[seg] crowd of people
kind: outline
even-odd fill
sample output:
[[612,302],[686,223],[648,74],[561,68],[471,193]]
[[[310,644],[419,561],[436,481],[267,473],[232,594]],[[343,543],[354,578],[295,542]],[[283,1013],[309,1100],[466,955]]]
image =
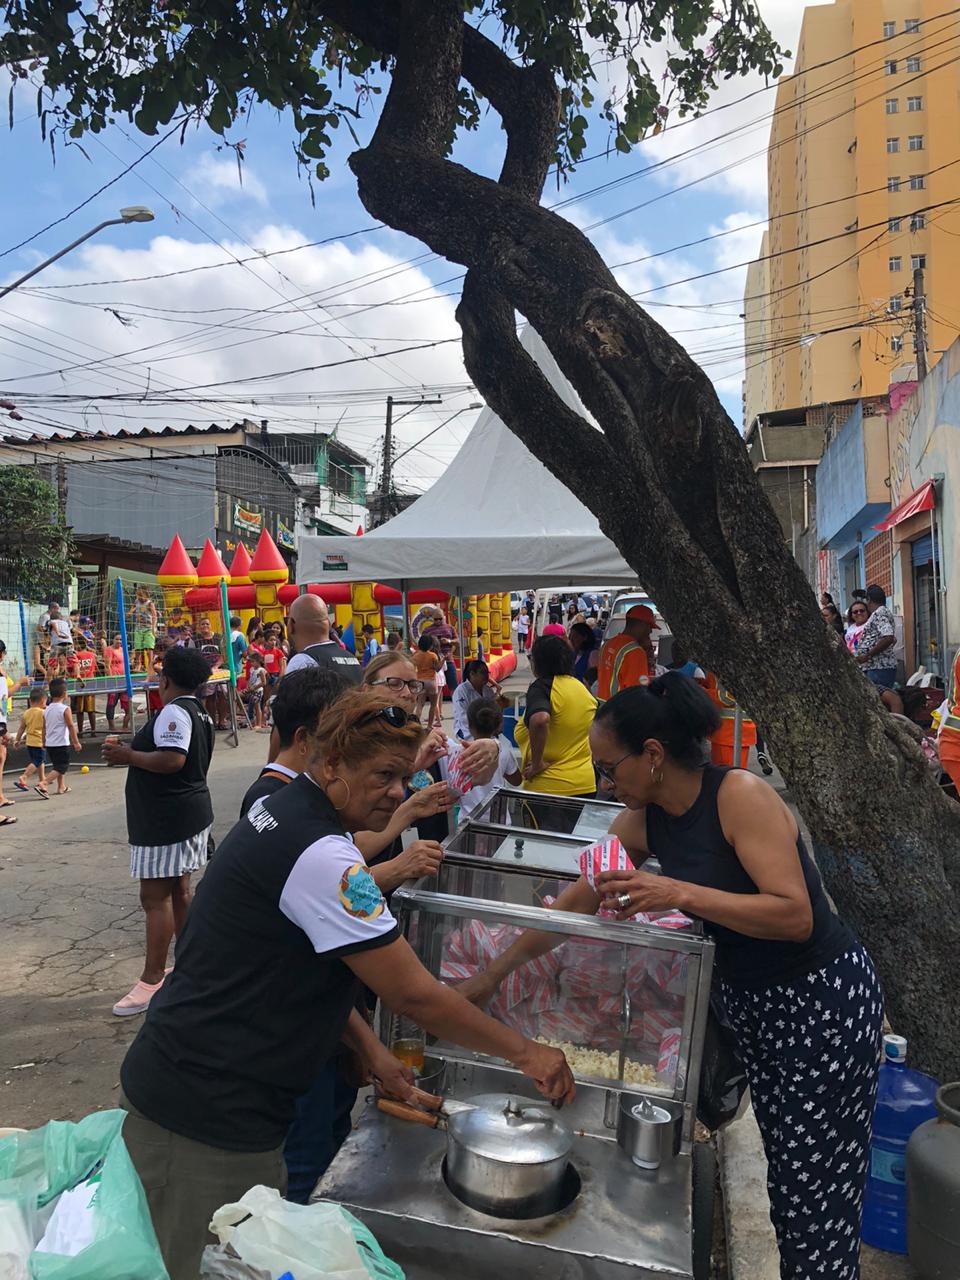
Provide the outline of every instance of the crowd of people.
[[[370,1030],[370,1013],[377,1001],[444,1040],[509,1061],[551,1100],[571,1100],[575,1086],[563,1054],[487,1016],[482,1010],[509,974],[555,945],[558,937],[528,930],[459,989],[438,982],[402,937],[390,908],[391,893],[407,879],[438,874],[452,811],[503,780],[548,794],[595,797],[599,780],[624,807],[611,829],[631,855],[632,868],[570,885],[554,906],[577,913],[605,909],[625,921],[638,911],[680,909],[700,919],[715,941],[723,993],[749,1077],[772,1169],[771,1202],[782,1253],[799,1277],[819,1275],[819,1255],[853,1277],[875,1085],[883,1003],[869,957],[830,907],[793,816],[775,791],[751,774],[710,764],[706,741],[719,723],[718,709],[698,684],[677,669],[625,687],[599,702],[575,667],[582,649],[561,630],[533,641],[526,715],[516,729],[520,759],[502,734],[502,698],[479,659],[468,664],[458,687],[453,731],[448,733],[423,695],[426,666],[400,644],[356,659],[333,640],[324,602],[305,595],[292,605],[286,626],[290,654],[274,688],[269,758],[244,794],[235,824],[208,861],[213,806],[206,778],[216,734],[200,694],[210,670],[201,651],[180,647],[168,652],[160,672],[161,711],[128,743],[105,743],[104,759],[128,770],[126,792],[132,875],[138,880],[147,925],[142,976],[113,1012],[147,1016],[120,1070],[125,1139],[145,1189],[172,1280],[195,1275],[212,1211],[260,1182],[303,1203],[346,1136],[359,1083],[373,1078],[382,1093],[408,1100],[414,1076]],[[802,1182],[787,1149],[789,1137],[817,1162],[815,1179]],[[643,616],[619,649],[643,648],[652,626]],[[800,1057],[784,1048],[788,1033],[809,1046]],[[190,876],[207,864],[194,898]],[[653,854],[663,874],[641,869]],[[821,1074],[830,1089],[810,1088]]]
[[[439,1038],[511,1063],[552,1101],[572,1100],[574,1082],[563,1052],[525,1037],[482,1011],[509,975],[555,946],[559,935],[526,930],[459,989],[438,982],[402,937],[390,907],[391,894],[408,879],[438,874],[454,810],[471,813],[502,782],[551,795],[613,798],[624,806],[611,827],[630,857],[630,867],[571,884],[553,904],[556,910],[610,913],[625,922],[638,912],[680,910],[699,920],[715,942],[720,989],[746,1071],[771,1170],[770,1199],[786,1274],[805,1280],[826,1272],[854,1277],[882,1028],[882,998],[870,958],[831,907],[792,812],[761,777],[710,762],[709,741],[721,725],[708,674],[674,645],[671,671],[657,665],[655,613],[644,604],[627,611],[622,632],[603,638],[603,601],[565,601],[528,646],[531,679],[512,743],[504,733],[505,697],[481,658],[466,663],[453,691],[453,731],[444,728],[437,692],[456,633],[440,614],[410,650],[392,633],[382,646],[371,630],[358,657],[342,646],[321,598],[304,594],[291,605],[285,624],[232,626],[227,639],[270,736],[267,762],[250,781],[230,832],[212,849],[213,802],[207,780],[218,721],[207,692],[212,663],[226,651],[205,618],[196,631],[172,616],[164,634],[138,628],[157,674],[159,709],[130,742],[108,739],[101,750],[108,765],[125,768],[131,876],[138,881],[145,922],[144,964],[139,979],[114,1007],[116,1016],[146,1015],[121,1069],[124,1136],[144,1187],[171,1280],[196,1274],[212,1211],[260,1182],[304,1203],[349,1131],[351,1111],[363,1080],[401,1101],[409,1098],[414,1077],[370,1029],[377,1000]],[[52,726],[68,746],[80,743],[61,676],[39,697],[34,690],[20,733],[45,738],[53,774],[31,755],[23,786],[63,786],[63,757],[50,752]],[[885,695],[890,655],[884,604],[871,589],[851,613],[858,662]],[[660,862],[661,875],[642,869],[649,856]],[[195,898],[191,877],[205,867]]]

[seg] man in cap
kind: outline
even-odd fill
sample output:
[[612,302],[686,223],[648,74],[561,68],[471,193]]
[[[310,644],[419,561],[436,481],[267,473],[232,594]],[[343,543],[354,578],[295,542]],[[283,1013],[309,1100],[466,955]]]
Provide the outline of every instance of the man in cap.
[[605,701],[624,688],[644,683],[650,679],[654,659],[650,635],[656,625],[656,616],[647,605],[633,605],[626,614],[624,632],[603,642],[599,659],[596,695],[599,701]]

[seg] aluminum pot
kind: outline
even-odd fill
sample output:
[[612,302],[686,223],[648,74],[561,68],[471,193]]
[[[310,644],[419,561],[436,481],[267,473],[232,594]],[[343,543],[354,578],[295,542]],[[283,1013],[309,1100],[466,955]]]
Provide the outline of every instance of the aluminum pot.
[[552,1213],[560,1207],[562,1186],[573,1141],[573,1131],[548,1104],[539,1104],[514,1094],[498,1093],[475,1096],[468,1100],[472,1108],[449,1116],[445,1180],[455,1195],[470,1207],[500,1218],[532,1217]]

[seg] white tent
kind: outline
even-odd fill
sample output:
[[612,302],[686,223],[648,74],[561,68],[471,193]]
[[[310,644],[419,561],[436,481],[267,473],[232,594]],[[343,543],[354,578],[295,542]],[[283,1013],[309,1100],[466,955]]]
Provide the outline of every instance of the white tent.
[[[534,456],[491,410],[485,406],[454,461],[427,492],[406,510],[363,537],[311,536],[300,538],[297,575],[300,582],[374,581],[408,589],[417,585],[467,594],[529,587],[568,587],[602,582],[605,586],[634,585],[638,578],[600,528],[596,517]],[[586,412],[538,335],[528,326],[521,339],[525,349],[534,357],[561,398],[579,413]]]

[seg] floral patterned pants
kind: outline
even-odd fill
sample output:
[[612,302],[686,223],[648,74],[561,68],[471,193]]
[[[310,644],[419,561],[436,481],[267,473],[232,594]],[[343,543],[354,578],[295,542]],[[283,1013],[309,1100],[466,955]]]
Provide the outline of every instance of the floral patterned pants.
[[821,970],[764,990],[722,985],[722,994],[750,1083],[752,1101],[767,1156],[770,1210],[780,1250],[782,1280],[858,1280],[862,1207],[880,1059],[883,1007],[881,990],[871,960],[858,944]]

